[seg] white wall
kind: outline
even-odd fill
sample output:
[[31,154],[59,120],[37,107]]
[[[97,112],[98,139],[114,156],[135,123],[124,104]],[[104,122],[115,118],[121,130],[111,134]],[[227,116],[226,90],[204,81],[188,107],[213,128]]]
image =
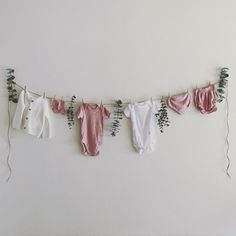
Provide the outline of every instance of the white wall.
[[75,94],[86,101],[109,102],[114,98],[131,99],[135,100],[176,93],[217,80],[219,66],[229,66],[231,77],[229,88],[231,141],[230,155],[232,160],[231,170],[232,180],[227,179],[224,170],[226,165],[225,148],[225,103],[220,104],[217,113],[203,116],[192,106],[183,117],[170,111],[171,127],[163,134],[158,133],[158,144],[155,153],[141,157],[132,149],[130,120],[124,120],[121,133],[115,138],[105,136],[101,156],[94,158],[83,157],[80,150],[78,126],[72,131],[68,130],[66,120],[58,115],[52,115],[54,126],[54,138],[50,140],[40,140],[19,132],[13,132],[11,162],[13,174],[9,184],[5,183],[6,169],[3,164],[6,151],[6,127],[7,123],[6,94],[1,87],[1,128],[0,235],[166,235],[170,236],[183,235],[231,236],[236,235],[236,194],[235,131],[235,89],[236,13],[236,2],[232,0],[95,0],[60,1],[0,0],[0,64],[15,68],[17,81],[37,92],[46,91],[48,95],[68,96]]

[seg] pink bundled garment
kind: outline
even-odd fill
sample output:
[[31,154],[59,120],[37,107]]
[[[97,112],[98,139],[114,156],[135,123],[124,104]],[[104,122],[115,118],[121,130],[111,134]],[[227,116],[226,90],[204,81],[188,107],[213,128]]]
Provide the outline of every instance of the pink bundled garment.
[[208,114],[216,111],[217,110],[216,103],[217,97],[216,99],[217,94],[216,96],[215,86],[212,84],[204,88],[200,88],[195,90],[194,97],[195,107],[203,114]]
[[56,100],[54,97],[51,101],[51,107],[53,112],[55,113],[59,113],[64,114],[66,113],[65,104],[64,100],[63,99],[59,100]]
[[103,124],[105,119],[109,118],[110,114],[110,112],[101,104],[100,106],[96,104],[94,104],[82,103],[79,108],[77,112],[77,118],[80,119],[81,145],[82,143],[83,153],[86,155],[95,156],[99,154],[103,138]]
[[187,92],[179,95],[171,96],[167,99],[167,103],[169,107],[179,114],[182,115],[186,110],[189,106],[191,101],[191,96],[189,92]]

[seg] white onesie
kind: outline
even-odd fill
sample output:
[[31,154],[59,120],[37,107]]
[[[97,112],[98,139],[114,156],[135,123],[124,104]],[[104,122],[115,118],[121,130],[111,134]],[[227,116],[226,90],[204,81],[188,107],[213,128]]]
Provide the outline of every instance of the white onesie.
[[154,114],[158,112],[161,106],[160,101],[152,101],[148,100],[148,101],[137,103],[132,103],[127,106],[124,111],[125,116],[131,118],[132,127],[133,135],[133,145],[140,155],[141,154],[146,153],[154,151],[154,146],[156,141],[156,137],[155,132],[156,131],[155,116]]

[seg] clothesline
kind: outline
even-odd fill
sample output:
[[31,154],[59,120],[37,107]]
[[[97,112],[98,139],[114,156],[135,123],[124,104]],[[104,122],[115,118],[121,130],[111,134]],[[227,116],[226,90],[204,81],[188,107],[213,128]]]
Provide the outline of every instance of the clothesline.
[[[28,91],[33,94],[37,96],[43,96],[43,94],[40,94],[33,91],[27,89],[27,91]],[[101,103],[104,105],[112,106],[115,104],[113,103],[103,103],[101,99]],[[123,102],[122,100],[122,104],[128,104],[133,102],[133,101],[131,98],[129,101],[128,101]],[[16,83],[16,86],[23,90],[26,88],[20,85],[21,84]],[[55,98],[55,95],[54,97],[48,96],[46,95],[45,97],[50,100]],[[170,95],[170,94],[167,96],[160,96],[160,97],[165,99],[169,97]],[[209,84],[213,84],[215,85],[219,83],[219,81],[213,83],[209,82]],[[140,100],[135,102],[143,102],[147,100],[146,98],[145,100]],[[65,102],[69,103],[70,102],[69,100],[65,100]],[[77,102],[80,103],[78,104],[83,103],[83,98],[81,102]],[[185,90],[188,91],[188,90],[189,89]],[[151,99],[153,98],[152,96]]]
[[[228,93],[226,96],[226,112],[227,112],[226,116],[227,120],[226,137],[226,154],[227,162],[226,173],[230,178],[229,170],[230,166],[229,149],[229,139],[228,141],[229,135],[229,110],[228,97]],[[45,96],[47,99],[52,100],[50,99],[55,99],[56,96],[52,97],[50,96],[46,96],[44,91],[43,95],[33,91],[32,91],[28,90],[26,91],[28,91],[37,96]],[[214,82],[215,83],[208,81],[208,86],[211,85],[221,84],[220,83],[220,81]],[[17,83],[15,85],[19,88],[23,90],[26,90],[26,88],[24,85],[24,87]],[[103,103],[101,99],[101,102],[103,105],[112,106],[116,103]],[[123,104],[128,104],[133,103],[133,100],[131,99],[128,101],[124,101]],[[162,98],[166,99],[173,95],[168,94],[168,96],[159,96]],[[82,101],[77,103],[81,104],[85,102],[84,101],[85,100],[81,99]],[[137,103],[146,101],[147,99],[146,100],[138,101],[136,101]],[[185,91],[193,90],[193,88],[189,89],[185,89]],[[65,100],[65,102],[69,103],[70,101]],[[195,89],[199,88],[199,86],[196,86]],[[203,88],[207,86],[207,85],[205,86],[200,86]],[[151,100],[154,98],[150,97],[150,101]],[[180,92],[179,94],[181,94]]]
[[[213,83],[213,82],[208,81],[208,85],[202,86],[196,86],[189,89],[185,89],[185,91],[181,93],[175,94],[173,95],[178,95],[178,98],[186,95],[190,96],[189,90],[194,90],[195,96],[199,96],[195,94],[200,92],[199,91],[207,92],[208,93],[214,90],[213,85],[219,84],[218,93],[219,91],[219,99],[220,103],[225,97],[226,101],[226,115],[227,119],[226,136],[226,153],[227,162],[226,173],[230,178],[229,169],[230,165],[229,150],[229,139],[228,141],[229,135],[229,109],[227,85],[226,88],[226,97],[223,96],[224,92],[221,88],[225,88],[226,81],[222,81],[222,77],[224,79],[229,76],[227,73],[228,68],[221,68],[220,78],[221,80]],[[44,91],[42,94],[32,91],[28,90],[26,86],[23,86],[13,81],[15,78],[13,74],[15,70],[8,68],[3,70],[9,70],[7,75],[10,82],[10,87],[8,81],[9,100],[15,103],[19,100],[16,98],[18,89],[21,89],[24,94],[27,91],[32,94],[37,96],[46,98],[50,100],[56,98],[56,94],[54,97],[46,96],[46,93]],[[7,163],[9,170],[9,176],[6,181],[8,181],[11,175],[11,168],[9,162],[11,146],[10,137],[10,130],[11,126],[10,117],[9,101],[8,104],[8,115],[9,119],[8,130],[8,144],[9,148],[7,158]],[[150,99],[139,101],[135,101],[135,104],[133,99],[126,100],[121,104],[131,104],[126,107],[126,116],[129,117],[129,109],[132,104],[132,106],[141,105],[137,103],[146,102],[150,104],[150,101],[155,100],[151,96]],[[98,109],[103,109],[102,114],[107,117],[109,117],[110,113],[105,107],[101,106],[96,106],[100,108]],[[83,98],[81,102],[75,102],[81,105],[80,110],[84,107],[86,113],[86,107],[83,106],[89,106],[89,104],[85,104]],[[211,110],[207,109],[207,113],[210,113],[216,111],[215,103],[215,99]],[[161,124],[163,128],[163,123],[168,121],[168,117],[163,113],[162,121]],[[116,104],[116,100],[112,103],[103,103],[101,99],[101,104],[110,106],[114,106]],[[172,94],[168,94],[168,96],[154,96],[166,99],[168,99],[169,104],[170,102],[169,100]],[[74,95],[70,101],[64,100],[64,102],[70,103],[75,101]],[[178,109],[174,109],[173,104],[174,104],[172,101],[172,106],[168,105],[174,110],[180,114]],[[28,117],[24,118],[26,119],[24,129],[28,128],[26,126],[29,119]],[[160,106],[165,101],[162,100],[154,102],[160,102],[158,110],[159,110]],[[152,109],[157,108],[152,102]],[[204,115],[206,111],[200,110]],[[120,127],[116,125],[118,124],[116,122],[114,127]],[[19,87],[16,90],[13,86]],[[188,107],[189,103],[188,101],[186,106]],[[31,108],[28,108],[29,112],[31,111]],[[0,65],[0,72],[2,68]],[[41,100],[45,102],[45,100]],[[63,101],[63,95],[62,98]]]
[[[33,94],[40,97],[40,96],[44,96],[44,93],[41,94],[31,90],[26,90]],[[133,99],[129,99],[127,102],[127,100],[123,102],[122,100],[122,104],[126,105],[135,101]],[[26,86],[23,86],[18,83],[14,84],[19,88],[23,90],[24,90]],[[103,105],[112,106],[115,104],[113,103],[103,103],[101,99],[101,102]],[[55,96],[49,96],[45,95],[46,98],[50,100],[55,98]],[[3,70],[9,69],[10,68],[6,67],[0,65],[0,69]],[[158,97],[166,99],[171,95],[169,93],[168,96],[161,96],[161,95]],[[213,83],[209,81],[208,82],[209,84],[213,84],[215,85],[219,83],[219,81]],[[139,100],[134,102],[143,102],[147,100],[147,99],[143,100]],[[82,98],[81,100],[83,101],[80,102],[76,102],[80,104],[84,102]],[[69,100],[65,100],[66,103],[72,102]],[[187,91],[191,89],[185,89]],[[151,96],[150,98],[152,99],[153,97]],[[199,86],[196,86],[197,89]],[[200,86],[200,87],[204,87],[205,86]],[[45,94],[47,94],[46,92]]]

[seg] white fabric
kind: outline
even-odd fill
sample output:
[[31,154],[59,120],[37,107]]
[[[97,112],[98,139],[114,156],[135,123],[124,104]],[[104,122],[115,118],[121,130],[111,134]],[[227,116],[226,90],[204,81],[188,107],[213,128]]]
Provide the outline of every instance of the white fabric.
[[155,133],[156,129],[155,115],[159,110],[161,106],[159,99],[158,101],[147,101],[139,103],[132,103],[128,105],[124,111],[125,116],[131,118],[133,137],[133,145],[139,154],[141,154],[150,152],[154,151],[154,146],[156,142],[156,137]]
[[39,138],[51,138],[52,134],[51,128],[51,124],[49,112],[49,105],[46,98],[43,97],[43,96],[35,98],[31,95],[28,91],[22,90],[19,97],[18,102],[13,120],[12,127],[16,129],[22,130],[29,134],[30,134]]

